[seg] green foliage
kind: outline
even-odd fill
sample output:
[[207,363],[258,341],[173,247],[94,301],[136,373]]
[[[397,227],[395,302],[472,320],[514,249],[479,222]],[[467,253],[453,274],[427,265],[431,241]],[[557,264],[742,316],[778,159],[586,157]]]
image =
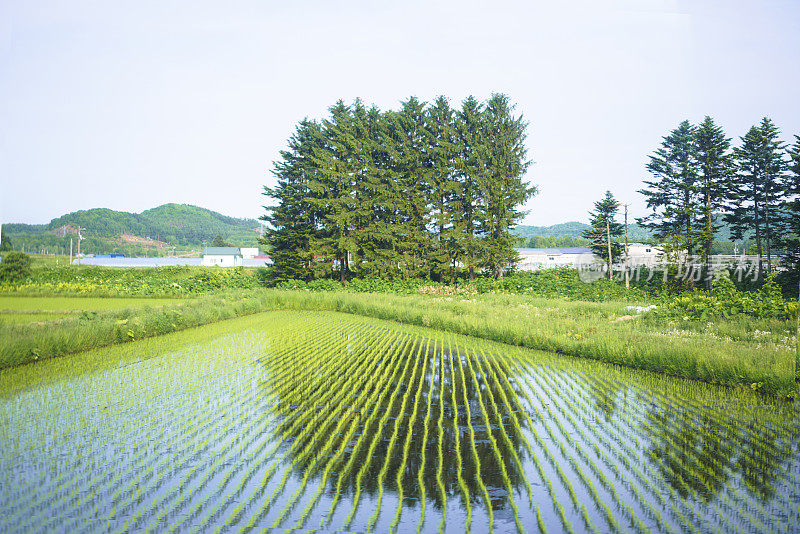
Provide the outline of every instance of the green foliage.
[[7,284],[14,284],[31,277],[31,258],[26,254],[19,252],[10,252],[3,257],[0,263],[0,283]]
[[263,241],[272,248],[274,282],[334,278],[343,283],[354,278],[367,278],[455,280],[459,264],[471,279],[483,267],[497,277],[517,258],[510,229],[522,215],[517,208],[536,191],[521,179],[529,164],[524,143],[526,123],[513,113],[514,107],[506,95],[494,94],[484,105],[469,96],[459,111],[452,109],[445,96],[428,105],[411,96],[398,111],[382,112],[374,107],[368,109],[358,98],[351,106],[339,101],[329,108],[329,117],[319,122],[301,121],[273,170],[279,182],[275,188],[265,188],[264,194],[276,201],[262,218],[271,224]]
[[[615,220],[620,205],[611,192],[607,190],[605,197],[594,204],[594,211],[590,213],[590,227],[583,231],[581,236],[591,241],[590,247],[594,253],[610,264],[615,258],[619,258],[624,248],[616,241],[623,235],[624,229],[623,225]],[[609,247],[611,251],[611,258],[609,258]],[[611,278],[611,268],[608,272]]]
[[548,248],[571,247],[586,247],[592,242],[589,240],[581,237],[563,236],[558,237],[550,236],[532,236],[524,243],[524,247],[529,248]]
[[8,238],[6,234],[4,229],[0,226],[0,252],[4,252],[13,250],[13,246],[11,242]]
[[232,247],[233,245],[227,242],[222,236],[218,234],[218,235],[214,237],[209,246],[212,247]]
[[756,291],[745,292],[738,290],[728,276],[722,276],[713,283],[713,292],[709,292],[697,290],[683,293],[664,299],[656,313],[663,316],[676,317],[704,320],[725,317],[748,316],[758,318],[774,318],[784,320],[789,320],[797,316],[797,303],[784,300],[780,287],[776,282],[776,273],[770,273],[761,288]]

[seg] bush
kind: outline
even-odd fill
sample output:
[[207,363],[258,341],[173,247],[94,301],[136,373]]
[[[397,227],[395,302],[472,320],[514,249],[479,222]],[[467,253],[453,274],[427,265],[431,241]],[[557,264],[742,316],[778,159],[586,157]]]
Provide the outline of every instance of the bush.
[[26,254],[19,252],[11,252],[5,256],[0,264],[0,282],[13,283],[29,278],[31,275],[31,258]]

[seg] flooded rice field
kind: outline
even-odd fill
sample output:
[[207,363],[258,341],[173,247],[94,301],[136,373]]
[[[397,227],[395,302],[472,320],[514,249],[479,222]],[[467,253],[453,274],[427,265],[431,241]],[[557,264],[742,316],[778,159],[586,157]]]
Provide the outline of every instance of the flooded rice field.
[[0,532],[73,531],[169,531],[256,528],[374,532],[563,532],[791,532],[800,524],[800,410],[795,404],[766,400],[751,393],[722,388],[378,320],[329,312],[272,312],[0,372]]

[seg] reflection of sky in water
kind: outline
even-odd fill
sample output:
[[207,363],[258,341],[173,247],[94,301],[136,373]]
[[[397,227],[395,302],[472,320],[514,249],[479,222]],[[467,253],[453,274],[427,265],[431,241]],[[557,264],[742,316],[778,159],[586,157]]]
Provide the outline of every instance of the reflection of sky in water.
[[56,370],[49,380],[21,368],[1,377],[0,384],[29,383],[28,389],[2,394],[0,473],[4,532],[54,528],[62,524],[73,529],[196,527],[205,528],[244,525],[365,530],[414,530],[424,511],[423,531],[461,531],[469,518],[474,531],[487,530],[491,514],[497,531],[536,530],[539,519],[552,531],[561,531],[565,522],[578,532],[593,527],[605,532],[614,524],[646,530],[733,529],[753,525],[760,530],[780,529],[800,518],[797,409],[730,390],[424,330],[337,314],[278,312],[215,326],[206,339],[180,333],[169,347],[152,340],[36,365],[37,371]]

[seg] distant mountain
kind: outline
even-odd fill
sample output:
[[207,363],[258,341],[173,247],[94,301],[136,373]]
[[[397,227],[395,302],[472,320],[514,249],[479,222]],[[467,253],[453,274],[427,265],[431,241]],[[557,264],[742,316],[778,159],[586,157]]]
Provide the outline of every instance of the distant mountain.
[[[589,224],[573,221],[549,226],[533,226],[519,225],[512,230],[513,233],[525,239],[529,239],[535,237],[560,238],[579,238],[584,229],[589,228]],[[628,233],[629,240],[632,242],[645,241],[652,239],[652,233],[648,230],[635,223],[629,224]]]
[[259,233],[259,222],[254,219],[229,217],[207,209],[191,205],[170,203],[138,213],[132,213],[100,208],[77,211],[54,219],[48,224],[36,225],[13,223],[3,225],[4,231],[14,243],[28,242],[33,248],[61,246],[64,238],[77,234],[77,227],[81,227],[83,236],[87,238],[84,247],[92,243],[96,246],[83,249],[90,253],[89,248],[97,248],[96,253],[111,252],[106,245],[115,244],[119,245],[145,242],[161,243],[160,247],[196,248],[213,240],[219,234],[228,242],[237,246],[256,246]]

